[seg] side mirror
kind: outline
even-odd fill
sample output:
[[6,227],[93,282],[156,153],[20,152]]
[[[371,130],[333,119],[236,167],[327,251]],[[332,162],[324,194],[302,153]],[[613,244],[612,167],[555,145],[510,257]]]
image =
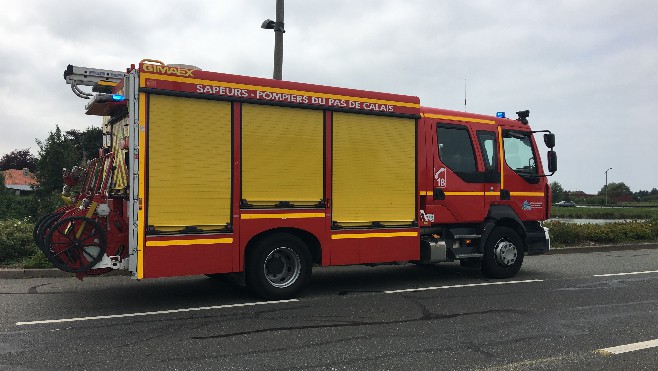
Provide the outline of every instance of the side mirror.
[[548,171],[552,174],[556,172],[557,170],[557,155],[555,151],[551,150],[552,151],[548,151],[547,155],[548,163]]
[[552,149],[553,148],[555,147],[555,135],[552,133],[546,133],[548,134],[544,134],[544,142],[547,147]]

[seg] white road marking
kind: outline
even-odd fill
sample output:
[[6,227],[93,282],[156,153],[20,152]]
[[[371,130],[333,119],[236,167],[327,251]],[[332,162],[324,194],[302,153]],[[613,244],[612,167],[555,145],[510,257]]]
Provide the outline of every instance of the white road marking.
[[84,317],[71,318],[47,320],[30,321],[26,322],[16,322],[17,326],[41,324],[72,322],[96,320],[145,316],[167,314],[197,311],[243,307],[287,303],[300,301],[297,299],[290,299],[288,300],[271,301],[261,302],[243,303],[211,306],[187,308],[136,313],[121,314]]
[[522,281],[506,281],[492,282],[482,283],[468,284],[454,285],[442,286],[419,288],[407,289],[393,290],[389,291],[385,291],[386,294],[400,293],[421,291],[436,290],[440,289],[461,288],[474,287],[483,286],[498,285],[515,284],[524,283],[543,282],[543,280],[524,280]]
[[658,347],[658,339],[652,340],[630,344],[623,345],[609,348],[599,349],[598,352],[604,354],[608,355],[615,354],[620,354],[651,348]]
[[631,272],[623,273],[617,273],[605,274],[593,275],[596,277],[608,277],[617,276],[634,275],[645,274],[658,273],[658,269],[653,271]]

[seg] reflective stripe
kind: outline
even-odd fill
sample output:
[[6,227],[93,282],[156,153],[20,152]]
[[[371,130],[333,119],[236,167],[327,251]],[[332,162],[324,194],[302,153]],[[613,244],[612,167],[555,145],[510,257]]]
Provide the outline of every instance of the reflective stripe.
[[220,238],[216,239],[205,239],[183,240],[155,240],[147,241],[146,244],[147,247],[165,246],[175,246],[198,245],[221,244],[229,244],[233,243],[233,238]]
[[443,193],[447,196],[484,196],[485,193],[482,191],[478,192],[445,192]]
[[[137,248],[137,270],[136,275],[138,280],[144,278],[144,258],[143,249],[145,242],[144,238],[145,224],[144,225],[146,208],[142,204],[145,193],[146,165],[147,156],[146,155],[146,135],[142,134],[146,131],[146,94],[139,92],[139,118],[138,123],[130,123],[131,126],[137,124],[139,125],[138,131],[142,133],[138,137],[139,143],[137,153],[134,154],[141,157],[134,159],[138,164],[139,171],[138,172],[138,193],[139,197],[138,201],[137,236],[138,241]],[[143,153],[145,155],[138,155]]]
[[[501,192],[443,192],[447,196],[483,196],[481,195],[488,196],[499,196]],[[543,197],[546,195],[542,192],[510,192],[510,196],[533,197]],[[432,196],[434,192],[430,191],[421,191],[420,195]]]
[[357,239],[376,238],[380,238],[403,237],[414,237],[418,236],[418,232],[392,232],[390,233],[371,233],[349,234],[336,234],[332,235],[332,239]]
[[543,197],[545,193],[541,192],[510,192],[510,195],[513,196],[535,197]]
[[313,218],[321,218],[325,217],[325,213],[289,213],[285,214],[242,214],[240,219],[292,219]]
[[493,120],[490,120],[473,118],[456,116],[443,115],[433,114],[424,114],[424,113],[420,115],[423,117],[441,119],[456,121],[469,122],[477,123],[490,124],[494,125],[497,123]]

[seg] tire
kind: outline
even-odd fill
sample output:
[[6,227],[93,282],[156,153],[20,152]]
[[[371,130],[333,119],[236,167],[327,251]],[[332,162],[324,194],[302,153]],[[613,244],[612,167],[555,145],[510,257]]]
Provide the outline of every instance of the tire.
[[41,243],[38,238],[38,234],[42,224],[51,216],[51,214],[47,214],[45,215],[44,215],[35,223],[33,231],[33,240],[38,247]]
[[47,238],[49,229],[66,213],[63,212],[58,212],[51,214],[43,221],[39,225],[39,229],[37,230],[36,241],[37,246],[46,254],[48,247],[46,244],[45,239]]
[[107,247],[105,230],[96,220],[80,216],[61,219],[50,228],[44,244],[49,249],[44,253],[48,259],[55,267],[67,272],[76,273],[87,271],[101,261],[106,252]]
[[307,246],[296,236],[281,233],[266,237],[257,244],[247,255],[245,270],[247,287],[258,296],[270,300],[288,299],[296,296],[310,280],[312,267],[312,260]]
[[495,228],[491,233],[488,238],[484,248],[484,255],[481,266],[482,271],[486,276],[494,278],[510,278],[517,274],[522,265],[524,256],[524,245],[522,240],[516,231],[508,227],[501,226]]

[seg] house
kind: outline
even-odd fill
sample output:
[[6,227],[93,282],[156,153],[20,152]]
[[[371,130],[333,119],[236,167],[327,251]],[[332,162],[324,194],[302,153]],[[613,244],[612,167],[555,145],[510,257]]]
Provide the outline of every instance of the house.
[[34,174],[30,172],[27,168],[21,170],[17,169],[12,169],[1,172],[4,178],[4,185],[9,191],[13,192],[17,195],[25,194],[33,192],[35,187],[38,183]]

